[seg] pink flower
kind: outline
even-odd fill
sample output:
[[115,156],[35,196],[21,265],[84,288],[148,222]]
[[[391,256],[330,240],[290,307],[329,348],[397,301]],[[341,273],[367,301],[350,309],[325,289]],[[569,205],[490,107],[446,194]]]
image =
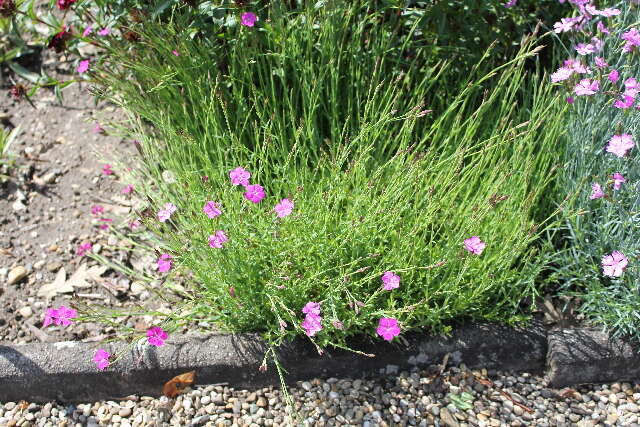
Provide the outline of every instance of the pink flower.
[[280,203],[279,203],[274,207],[274,211],[276,212],[277,217],[282,218],[287,216],[291,214],[292,210],[294,207],[294,203],[290,200],[286,198],[285,199],[281,199]]
[[104,223],[98,226],[101,230],[105,230],[109,228],[109,222],[110,224],[113,220],[109,218],[101,218],[98,220]]
[[625,90],[624,95],[627,96],[631,96],[629,97],[635,98],[638,93],[639,91],[640,93],[640,85],[638,85],[637,80],[634,78],[629,78],[624,81]]
[[577,96],[587,95],[587,96],[595,94],[599,89],[599,81],[597,80],[583,79],[575,86],[574,91]]
[[617,172],[612,175],[612,177],[614,182],[613,186],[614,190],[618,190],[621,188],[621,184],[625,182],[626,182],[626,180],[624,176],[618,172]]
[[100,133],[102,133],[101,134],[105,132],[101,125],[100,126],[99,122],[95,122],[94,126],[92,130],[92,132],[97,134]]
[[89,60],[81,60],[77,68],[77,72],[82,74],[89,70]]
[[129,223],[129,227],[132,231],[135,230],[140,227],[141,224],[139,220],[135,219],[137,220],[134,220]]
[[177,209],[177,208],[174,204],[170,203],[166,203],[163,210],[162,208],[158,213],[158,218],[160,222],[164,222],[168,220],[171,216]]
[[616,16],[620,14],[621,12],[619,9],[615,8],[606,8],[601,11],[600,11],[599,15],[606,17]]
[[246,191],[243,196],[248,200],[254,203],[258,203],[265,198],[265,193],[263,187],[257,184],[249,185],[245,186]]
[[253,27],[258,18],[254,13],[250,12],[246,12],[241,15],[241,25],[249,27]]
[[225,233],[221,230],[217,230],[214,234],[209,236],[208,241],[209,239],[209,246],[212,248],[223,248],[224,243],[228,241],[228,238]]
[[59,9],[61,10],[65,10],[69,8],[72,4],[76,2],[76,0],[57,0],[56,3]]
[[101,215],[104,211],[104,207],[100,205],[93,205],[91,208],[91,214],[97,216],[97,215]]
[[611,277],[620,277],[628,264],[628,260],[625,255],[618,251],[613,251],[612,253],[603,257],[602,260],[603,275]]
[[633,104],[634,102],[634,98],[630,96],[626,95],[622,95],[622,99],[619,99],[615,101],[614,106],[615,108],[624,109],[630,108]]
[[504,5],[504,7],[509,8],[510,8],[516,5],[517,4],[517,0],[508,0]]
[[102,172],[103,172],[103,175],[108,176],[113,174],[112,165],[108,164],[104,164]]
[[321,308],[320,307],[320,303],[310,301],[301,309],[302,313],[309,315],[319,316]]
[[624,53],[628,53],[632,51],[635,46],[640,46],[640,34],[635,28],[631,28],[630,30],[622,34],[621,38],[626,41],[625,45],[624,45],[622,50]]
[[555,72],[551,74],[551,81],[554,83],[558,82],[563,81],[571,77],[574,72],[573,68],[567,67],[561,67]]
[[111,354],[106,351],[107,350],[101,348],[97,350],[95,354],[94,353],[93,362],[95,363],[98,370],[102,371],[108,367],[109,365],[109,359],[111,355]]
[[92,244],[88,242],[80,245],[78,247],[76,251],[76,255],[79,256],[83,256],[88,252],[92,250]]
[[569,104],[574,104],[575,100],[572,96],[570,96],[566,98],[566,102]]
[[84,30],[82,34],[83,37],[87,37],[88,36],[92,33],[93,29],[92,25],[88,25]]
[[611,70],[607,77],[610,82],[615,83],[618,81],[619,77],[619,73],[616,69],[612,69],[614,70]]
[[231,178],[232,185],[241,185],[245,186],[249,185],[249,181],[251,174],[240,166],[229,172],[230,180]]
[[587,74],[591,72],[592,71],[578,60],[570,59],[563,61],[563,66],[571,68],[574,72],[581,74]]
[[464,240],[464,248],[468,251],[476,255],[480,255],[483,251],[486,246],[486,243],[482,242],[478,236],[473,236]]
[[606,26],[600,21],[597,24],[597,29],[604,34],[610,35],[610,32]]
[[164,273],[168,272],[172,267],[172,261],[173,257],[170,255],[166,253],[165,253],[161,255],[157,261],[158,271]]
[[561,21],[554,23],[554,32],[557,33],[567,32],[572,30],[577,21],[575,18],[561,18]]
[[594,60],[597,66],[601,68],[609,67],[605,59],[601,57],[595,57]]
[[208,217],[213,219],[214,218],[220,215],[221,215],[220,204],[213,201],[207,201],[204,206],[203,211]]
[[579,55],[587,55],[595,52],[596,51],[595,46],[591,44],[579,43],[575,48],[575,49]]
[[173,50],[172,53],[174,56],[180,56],[180,54],[177,50]]
[[400,335],[400,329],[397,320],[394,318],[379,318],[379,324],[377,330],[377,334],[381,336],[384,340],[390,341],[396,336]]
[[127,184],[121,191],[122,194],[129,194],[134,190],[134,186],[130,184]]
[[149,344],[154,346],[159,347],[163,345],[168,336],[167,332],[160,327],[151,327],[147,332],[147,340]]
[[73,323],[71,319],[77,318],[77,311],[63,305],[56,309],[47,309],[43,323],[43,327],[47,327],[53,323],[58,326],[68,326]]
[[592,192],[589,198],[591,200],[592,200],[604,197],[604,193],[599,183],[594,183],[590,186],[592,187]]
[[108,28],[104,28],[98,31],[98,35],[102,36],[106,36],[110,34],[111,33],[111,29],[107,27]]
[[383,284],[383,289],[386,290],[390,290],[398,288],[400,285],[400,276],[391,271],[387,271],[382,275],[381,279],[384,285]]
[[631,135],[627,134],[623,134],[619,135],[614,135],[610,140],[605,151],[613,154],[620,158],[622,158],[626,155],[627,151],[634,147],[634,142]]
[[310,336],[314,336],[318,332],[322,330],[323,328],[321,323],[322,319],[320,316],[312,315],[307,315],[301,325],[305,331],[306,335]]

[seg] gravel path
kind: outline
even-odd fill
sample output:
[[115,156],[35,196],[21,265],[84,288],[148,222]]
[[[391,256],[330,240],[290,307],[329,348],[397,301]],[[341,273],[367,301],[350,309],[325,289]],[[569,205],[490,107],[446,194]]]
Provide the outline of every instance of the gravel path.
[[287,409],[281,389],[272,387],[252,391],[238,390],[222,385],[199,386],[174,399],[130,396],[126,399],[74,405],[63,405],[54,403],[38,404],[23,401],[0,404],[0,425],[17,426],[171,426],[289,426],[293,425],[316,426],[453,426],[525,426],[638,426],[640,383],[617,383],[606,385],[593,385],[557,390],[545,388],[541,377],[524,373],[488,373],[484,370],[470,371],[462,365],[441,371],[438,366],[398,373],[396,367],[390,366],[378,376],[364,379],[316,379],[289,388],[300,418],[296,423]]

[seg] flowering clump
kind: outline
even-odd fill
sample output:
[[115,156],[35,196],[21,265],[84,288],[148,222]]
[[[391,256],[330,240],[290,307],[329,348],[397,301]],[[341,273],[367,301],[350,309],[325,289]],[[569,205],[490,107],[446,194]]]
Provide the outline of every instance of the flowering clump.
[[381,336],[385,340],[390,341],[396,336],[400,335],[400,329],[397,320],[394,318],[379,318],[379,324],[377,330],[377,334]]
[[164,273],[168,272],[172,267],[172,261],[173,257],[167,253],[163,253],[159,258],[157,262],[158,271]]
[[623,134],[619,135],[614,135],[610,140],[606,148],[606,151],[615,155],[620,158],[622,158],[626,155],[628,150],[632,149],[635,145],[631,135],[627,134]]
[[254,203],[258,203],[265,198],[265,192],[262,186],[255,184],[252,185],[248,185],[244,188],[246,188],[246,192],[244,193],[244,197],[248,200]]
[[109,365],[109,359],[111,355],[111,354],[104,349],[100,348],[102,349],[98,349],[94,355],[93,360],[98,370],[102,371],[108,367]]
[[237,167],[229,172],[230,179],[233,185],[240,185],[245,186],[249,185],[249,181],[251,174],[247,171],[241,167]]
[[315,334],[323,329],[321,322],[322,322],[322,318],[320,314],[320,304],[316,302],[309,302],[302,308],[302,312],[306,315],[304,320],[301,325],[305,332],[307,336],[314,336]]
[[228,241],[228,237],[226,235],[223,230],[217,230],[214,234],[209,236],[208,241],[209,239],[209,246],[212,248],[223,248],[224,243]]
[[212,219],[220,215],[221,215],[220,204],[213,201],[210,201],[206,202],[203,208],[203,212],[210,218]]
[[166,203],[163,210],[162,208],[158,213],[158,218],[160,222],[164,222],[168,220],[171,216],[177,209],[177,207],[172,203]]
[[249,27],[253,27],[258,18],[254,13],[250,12],[246,12],[241,15],[241,25]]
[[147,332],[147,342],[151,345],[158,347],[163,345],[168,336],[167,332],[160,327],[151,327]]
[[294,204],[291,200],[284,198],[286,199],[282,199],[274,208],[275,213],[276,212],[277,217],[282,218],[287,216],[291,214],[293,207],[294,209]]
[[392,290],[398,288],[400,285],[400,276],[391,271],[387,271],[382,275],[381,279],[383,283],[383,289],[386,290]]
[[464,248],[468,251],[476,255],[480,255],[483,251],[486,246],[486,243],[482,242],[478,236],[473,236],[464,240]]
[[82,244],[80,244],[76,250],[76,255],[79,256],[83,256],[88,252],[92,250],[92,244],[88,242]]
[[43,327],[46,327],[52,324],[52,323],[59,326],[68,326],[72,323],[72,319],[77,318],[77,311],[63,305],[56,309],[46,309],[45,315],[43,323]]
[[628,264],[628,260],[623,253],[617,251],[613,251],[612,253],[603,257],[602,260],[603,275],[611,277],[620,277]]

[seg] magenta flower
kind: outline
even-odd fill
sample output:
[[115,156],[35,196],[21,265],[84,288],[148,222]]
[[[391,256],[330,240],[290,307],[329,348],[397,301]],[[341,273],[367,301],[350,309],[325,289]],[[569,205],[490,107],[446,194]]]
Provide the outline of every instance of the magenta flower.
[[249,27],[253,27],[258,18],[254,13],[250,12],[246,12],[241,15],[241,25]]
[[630,108],[634,103],[635,101],[633,97],[626,95],[622,95],[622,99],[619,99],[614,102],[614,106],[615,108],[624,109]]
[[111,354],[106,351],[107,350],[101,348],[97,350],[95,354],[94,353],[93,362],[95,363],[98,370],[102,371],[108,367],[109,365],[109,359],[111,355]]
[[610,140],[605,151],[613,154],[620,158],[622,158],[626,155],[627,151],[634,147],[634,142],[631,135],[627,134],[623,134],[619,135],[614,135]]
[[318,332],[322,330],[323,328],[321,323],[322,319],[320,316],[312,315],[307,315],[301,325],[305,332],[307,336],[314,336]]
[[127,184],[121,191],[122,194],[129,194],[134,190],[134,186],[130,184]]
[[65,10],[69,8],[72,4],[76,2],[76,0],[58,0],[56,1],[57,7],[61,10]]
[[587,55],[595,52],[596,50],[595,46],[592,44],[578,43],[575,48],[576,52],[580,55]]
[[87,37],[88,36],[92,33],[93,29],[92,25],[88,25],[84,30],[82,34],[83,37]]
[[610,277],[620,277],[628,264],[628,260],[625,255],[618,251],[613,251],[612,253],[603,257],[602,260],[603,275]]
[[291,214],[292,210],[294,207],[294,203],[290,200],[286,198],[285,199],[281,199],[280,203],[279,203],[274,207],[274,211],[276,212],[277,217],[282,218],[287,216]]
[[575,71],[571,68],[567,67],[560,67],[557,71],[551,74],[551,81],[554,83],[558,82],[563,81],[571,77],[574,72]]
[[172,203],[166,203],[163,210],[162,208],[158,213],[158,218],[160,222],[164,222],[168,220],[171,216],[177,209],[177,207]]
[[231,178],[232,185],[240,185],[247,186],[249,185],[249,181],[251,174],[247,171],[241,167],[237,167],[229,172],[230,180]]
[[86,60],[81,60],[77,68],[77,72],[81,74],[84,73],[89,70],[89,65],[90,61],[88,59]]
[[481,239],[477,236],[473,236],[464,240],[464,248],[468,251],[476,255],[480,255],[483,251],[486,246],[486,243],[481,241]]
[[575,100],[572,96],[570,96],[566,98],[566,102],[569,104],[574,104]]
[[108,229],[109,227],[109,222],[110,224],[113,220],[109,218],[101,218],[98,220],[102,222],[103,223],[99,225],[99,229],[104,230]]
[[400,285],[400,276],[391,271],[387,271],[382,275],[381,279],[384,285],[383,284],[383,289],[386,290],[390,290],[398,288]]
[[221,215],[220,204],[213,201],[210,201],[206,202],[203,208],[203,212],[210,218],[214,218],[220,215]]
[[45,313],[45,317],[43,323],[43,327],[47,327],[53,323],[58,326],[68,326],[73,323],[71,319],[77,318],[77,311],[63,305],[56,309],[47,309]]
[[217,230],[214,234],[209,236],[208,240],[209,242],[209,246],[212,248],[223,248],[224,243],[228,241],[228,237],[226,235],[223,230]]
[[608,67],[608,65],[605,59],[601,57],[596,57],[595,56],[594,61],[598,67],[603,68]]
[[394,318],[379,318],[379,324],[377,330],[377,334],[381,336],[384,340],[390,341],[396,336],[400,335],[400,329],[397,320]]
[[136,220],[131,221],[129,224],[129,228],[133,231],[140,227],[141,224],[139,220],[136,219]]
[[180,56],[180,53],[176,50],[172,50],[172,54],[175,56]]
[[263,187],[257,184],[249,185],[245,186],[246,192],[242,195],[248,200],[254,203],[258,203],[265,198],[265,193]]
[[309,315],[319,316],[321,308],[320,307],[320,303],[310,301],[301,309],[302,313]]
[[76,250],[76,255],[81,257],[85,255],[88,252],[92,250],[92,244],[88,242],[86,243],[80,244]]
[[98,31],[98,35],[102,36],[106,36],[110,34],[111,33],[111,29],[107,27]]
[[621,188],[621,184],[625,182],[626,182],[626,180],[624,176],[618,172],[617,172],[612,175],[612,177],[614,182],[613,186],[614,190],[618,190]]
[[164,341],[166,340],[168,336],[167,332],[160,327],[151,327],[147,332],[147,342],[151,345],[158,347],[164,345]]
[[100,205],[95,205],[91,206],[91,214],[95,216],[101,215],[104,211],[104,207]]
[[577,96],[581,96],[585,95],[587,96],[595,94],[599,89],[599,80],[582,79],[574,88],[574,92]]
[[590,200],[598,199],[604,197],[605,195],[599,183],[594,183],[590,186],[592,187],[592,192],[590,196],[589,197]]
[[159,258],[157,262],[158,271],[164,273],[168,272],[172,267],[172,261],[173,257],[167,253],[163,253]]
[[608,75],[607,77],[610,82],[615,83],[618,81],[619,77],[619,72],[615,69],[613,69]]
[[108,176],[113,174],[114,172],[112,169],[112,165],[108,164],[104,164],[102,172],[103,172],[103,175]]

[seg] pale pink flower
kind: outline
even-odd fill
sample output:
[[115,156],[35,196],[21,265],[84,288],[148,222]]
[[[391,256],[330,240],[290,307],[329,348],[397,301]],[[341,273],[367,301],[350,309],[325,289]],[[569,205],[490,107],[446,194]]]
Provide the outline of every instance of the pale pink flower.
[[597,29],[604,34],[605,34],[609,35],[610,33],[609,29],[600,21],[597,24]]
[[107,27],[98,31],[98,35],[102,36],[106,36],[110,34],[111,33],[111,29]]
[[279,203],[274,207],[274,211],[276,212],[277,217],[282,218],[287,216],[291,214],[292,210],[294,207],[294,203],[290,200],[286,198],[285,199],[281,199],[280,203]]
[[573,75],[574,71],[572,68],[568,67],[560,67],[557,71],[551,74],[551,81],[554,83],[558,82],[563,81],[569,78]]
[[335,320],[331,322],[333,327],[339,330],[343,330],[344,328],[344,326],[342,322],[338,320]]
[[592,200],[604,197],[605,195],[599,183],[594,183],[590,186],[592,187],[592,192],[588,199]]
[[640,46],[640,34],[634,27],[628,31],[622,34],[621,38],[626,41],[626,42],[622,49],[623,53],[628,53],[632,51],[635,46]]
[[83,60],[79,62],[79,64],[77,68],[77,72],[82,74],[89,70],[89,66],[90,62],[87,58],[87,60]]
[[600,16],[607,17],[616,16],[620,14],[621,12],[619,9],[615,8],[606,8],[599,12]]
[[400,335],[400,329],[397,320],[394,318],[379,318],[379,324],[377,328],[377,334],[381,336],[385,340],[390,341],[396,336]]
[[605,59],[601,57],[595,57],[594,60],[597,66],[601,68],[609,67]]
[[249,185],[249,181],[251,174],[240,166],[229,172],[230,180],[231,178],[232,185],[241,185],[245,186]]
[[241,15],[241,25],[249,27],[253,27],[258,18],[254,13],[250,12],[246,12]]
[[632,149],[635,145],[631,135],[627,134],[623,134],[619,135],[614,135],[610,140],[605,151],[613,154],[620,158],[622,158],[626,155],[628,150]]
[[320,316],[312,315],[307,315],[301,325],[305,332],[307,336],[314,336],[318,332],[322,330],[323,328],[321,323],[322,319]]
[[99,122],[95,122],[92,132],[98,134],[98,133],[103,134],[105,131],[103,127],[101,126]]
[[310,301],[303,307],[301,311],[305,314],[319,316],[321,311],[320,303]]
[[557,33],[567,32],[572,30],[577,21],[573,18],[561,18],[561,21],[554,23],[554,32]]
[[633,98],[635,98],[638,93],[639,91],[640,93],[640,85],[638,85],[637,80],[634,78],[629,78],[624,81],[625,90],[624,94],[625,96],[629,96]]
[[486,243],[481,241],[479,236],[473,236],[464,240],[464,248],[468,251],[476,255],[480,255],[486,247]]
[[621,188],[621,184],[625,182],[626,182],[626,180],[624,176],[618,172],[617,172],[612,175],[613,182],[614,180],[614,184],[613,186],[614,190],[618,190]]
[[386,290],[390,290],[398,288],[400,285],[400,276],[391,271],[386,271],[381,277],[381,279],[383,283],[383,289]]
[[601,51],[604,45],[604,42],[600,39],[597,37],[592,37],[591,41],[593,42],[591,43],[594,47],[595,52],[597,52]]
[[147,342],[151,345],[158,347],[164,345],[164,341],[166,340],[168,336],[167,332],[160,327],[151,327],[147,332]]
[[579,60],[569,59],[568,59],[563,62],[563,66],[566,67],[570,68],[575,72],[581,74],[587,74],[591,73],[591,70]]
[[206,202],[203,208],[203,212],[210,218],[214,218],[220,215],[221,215],[220,204],[213,201],[210,201]]
[[114,172],[112,169],[112,165],[108,164],[105,164],[102,171],[104,176],[105,175],[108,176],[113,174]]
[[79,256],[83,256],[88,252],[92,250],[92,244],[88,242],[82,244],[80,244],[76,250],[76,255]]
[[209,246],[212,248],[223,248],[224,243],[228,241],[228,237],[226,235],[223,230],[217,230],[214,234],[209,236],[208,240],[209,242]]
[[136,219],[136,220],[131,221],[129,224],[129,228],[133,231],[140,227],[141,224],[139,220]]
[[93,29],[92,25],[88,25],[84,30],[82,34],[83,37],[87,37],[88,36],[92,33]]
[[576,52],[580,55],[587,55],[595,52],[596,51],[595,46],[591,44],[579,43],[575,48]]
[[599,80],[582,79],[574,88],[574,93],[578,96],[588,95],[587,96],[595,94],[599,89]]
[[614,70],[611,70],[607,77],[610,82],[615,83],[619,80],[619,73],[616,69],[612,69]]
[[628,260],[623,253],[617,251],[613,251],[612,253],[603,257],[602,260],[603,275],[610,277],[620,277],[628,264]]
[[111,355],[111,354],[106,351],[107,350],[101,348],[97,350],[95,354],[94,353],[93,362],[95,363],[98,370],[102,371],[108,367],[109,365],[109,359]]
[[166,203],[163,210],[162,208],[158,213],[158,218],[160,222],[164,222],[168,220],[171,216],[177,209],[177,207],[172,203]]
[[129,194],[134,190],[134,186],[130,184],[127,184],[121,191],[122,194]]
[[159,258],[157,262],[158,271],[164,273],[168,272],[172,267],[172,261],[173,257],[167,253],[163,253]]
[[72,324],[72,319],[77,318],[77,311],[63,305],[56,309],[47,309],[43,323],[43,327],[46,327],[52,324],[52,323],[58,326],[68,326]]
[[180,56],[180,54],[177,50],[173,50],[172,53],[174,56]]
[[91,206],[91,214],[95,216],[100,215],[104,212],[104,207],[100,205],[95,205]]
[[254,203],[258,203],[265,198],[265,192],[262,186],[256,184],[248,185],[245,187],[246,191],[243,195],[248,200]]

